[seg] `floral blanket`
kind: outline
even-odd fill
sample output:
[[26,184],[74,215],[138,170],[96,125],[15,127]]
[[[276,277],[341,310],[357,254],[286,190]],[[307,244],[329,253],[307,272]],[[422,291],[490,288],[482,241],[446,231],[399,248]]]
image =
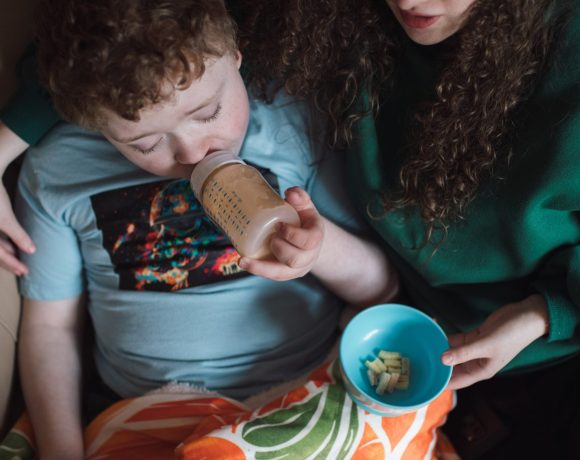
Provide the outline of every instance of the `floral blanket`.
[[[137,398],[120,401],[99,415],[85,430],[86,458],[90,460],[153,460],[176,459],[191,460],[212,459],[222,460],[270,459],[300,460],[311,459],[390,459],[413,460],[424,459],[455,460],[459,458],[439,428],[454,405],[454,393],[446,391],[428,406],[413,413],[391,418],[377,416],[361,409],[352,402],[345,390],[334,361],[322,366],[309,375],[304,383],[266,402],[248,401],[243,403],[203,391],[159,391]],[[33,432],[27,416],[23,415],[0,446],[0,460],[33,460],[35,456]]]

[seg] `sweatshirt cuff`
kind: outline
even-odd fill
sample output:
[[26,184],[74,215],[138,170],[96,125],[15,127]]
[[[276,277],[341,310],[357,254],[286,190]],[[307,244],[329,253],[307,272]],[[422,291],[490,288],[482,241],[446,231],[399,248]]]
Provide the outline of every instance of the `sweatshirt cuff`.
[[571,339],[574,335],[575,330],[580,322],[580,307],[574,304],[574,303],[567,294],[565,283],[563,280],[541,280],[532,284],[534,290],[543,295],[546,301],[548,309],[549,325],[549,332],[546,341],[551,342]]

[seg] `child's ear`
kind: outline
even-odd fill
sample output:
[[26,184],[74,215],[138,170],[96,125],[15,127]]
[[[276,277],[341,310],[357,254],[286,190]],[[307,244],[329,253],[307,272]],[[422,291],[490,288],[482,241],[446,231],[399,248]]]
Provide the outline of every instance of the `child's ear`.
[[236,65],[239,70],[242,62],[242,55],[240,51],[238,50],[236,50],[235,53]]

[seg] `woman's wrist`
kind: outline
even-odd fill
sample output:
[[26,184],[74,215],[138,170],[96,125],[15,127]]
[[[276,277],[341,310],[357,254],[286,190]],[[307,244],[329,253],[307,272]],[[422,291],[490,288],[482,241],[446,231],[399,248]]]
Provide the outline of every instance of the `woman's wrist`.
[[543,295],[538,293],[534,293],[522,301],[521,304],[525,312],[529,315],[530,321],[530,326],[534,334],[539,338],[548,334],[550,327],[548,309],[547,303]]
[[29,147],[28,143],[22,139],[0,120],[0,144],[3,146],[0,150],[0,170],[3,172],[9,164]]

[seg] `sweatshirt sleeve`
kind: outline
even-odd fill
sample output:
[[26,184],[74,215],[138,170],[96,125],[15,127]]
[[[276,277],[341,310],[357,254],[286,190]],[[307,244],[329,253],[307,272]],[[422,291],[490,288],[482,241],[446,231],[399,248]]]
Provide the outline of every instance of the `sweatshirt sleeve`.
[[0,114],[0,118],[13,132],[30,145],[34,145],[61,119],[52,105],[49,95],[40,84],[38,79],[35,58],[33,54],[29,53],[20,64],[19,75],[19,86],[16,92],[7,105]]
[[548,342],[572,339],[575,335],[575,331],[580,324],[580,288],[578,282],[580,278],[580,247],[576,247],[573,251],[575,254],[566,279],[542,279],[534,283],[534,287],[536,291],[543,295],[548,306],[548,311],[550,326],[550,330],[547,338]]
[[[580,7],[574,3],[570,12],[565,29],[561,32],[558,44],[553,51],[553,63],[546,77],[546,82],[540,95],[542,103],[538,105],[543,111],[540,115],[550,122],[543,124],[553,150],[544,152],[552,158],[551,167],[543,171],[542,178],[547,185],[541,198],[542,206],[551,218],[544,221],[546,234],[559,234],[562,240],[561,246],[547,253],[542,267],[532,285],[533,290],[542,294],[547,302],[550,325],[550,330],[547,338],[548,342],[561,341],[580,337],[580,171],[578,167],[580,138]],[[559,225],[551,226],[557,221]]]
[[[554,149],[549,152],[551,160],[539,179],[546,184],[536,198],[541,205],[537,215],[542,218],[537,221],[545,235],[544,240],[559,239],[559,244],[547,249],[531,288],[543,295],[547,303],[550,323],[550,329],[547,340],[551,342],[571,339],[580,337],[580,180],[580,170],[577,166],[580,141],[580,100],[570,102],[565,93],[561,94],[561,104],[566,110],[560,112],[559,123],[553,123],[552,129],[548,129],[550,142]],[[566,114],[565,120],[561,119],[561,114]],[[580,90],[580,84],[576,84],[576,88]]]

